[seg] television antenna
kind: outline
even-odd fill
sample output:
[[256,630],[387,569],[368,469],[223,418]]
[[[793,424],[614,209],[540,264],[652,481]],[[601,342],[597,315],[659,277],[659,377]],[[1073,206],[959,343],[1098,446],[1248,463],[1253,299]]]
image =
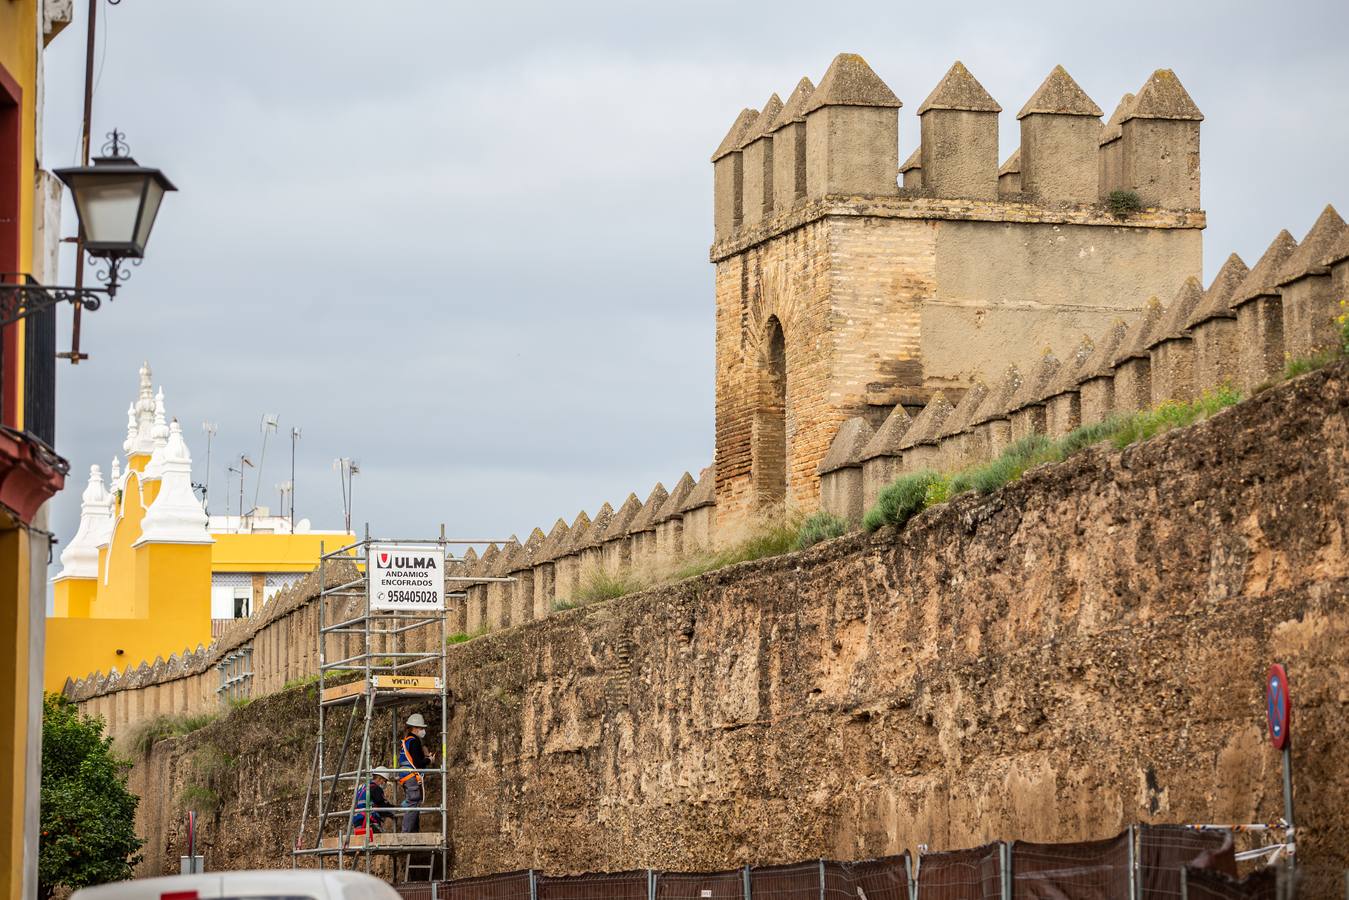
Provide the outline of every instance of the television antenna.
[[360,471],[359,461],[353,458],[343,457],[334,460],[333,469],[338,471],[342,490],[344,519],[344,525],[347,533],[351,533],[351,519],[353,484],[353,479]]
[[[285,515],[287,508],[287,500],[293,497],[293,481],[283,481],[275,485],[279,493],[279,505],[278,509],[281,515]],[[291,518],[293,533],[293,514]]]
[[290,486],[290,503],[289,512],[291,533],[294,533],[295,518],[294,515],[294,493],[295,473],[296,445],[301,435],[301,429],[294,425],[291,429],[291,477],[289,482]]
[[[242,533],[243,523],[243,504],[245,468],[253,468],[254,466],[251,460],[247,457],[245,453],[240,453],[238,467],[231,466],[227,470],[228,473],[237,473],[239,477],[239,505],[238,514],[239,518],[238,531]],[[228,504],[226,514],[228,518]]]
[[212,441],[218,430],[218,423],[208,422],[202,422],[202,429],[206,437],[205,481],[201,486],[203,508],[209,516],[209,487],[211,471],[211,451]]
[[255,494],[252,508],[257,508],[260,489],[262,469],[265,464],[265,456],[268,436],[276,431],[278,426],[278,414],[263,414],[259,428],[262,433],[262,446],[257,469],[257,477],[255,481]]

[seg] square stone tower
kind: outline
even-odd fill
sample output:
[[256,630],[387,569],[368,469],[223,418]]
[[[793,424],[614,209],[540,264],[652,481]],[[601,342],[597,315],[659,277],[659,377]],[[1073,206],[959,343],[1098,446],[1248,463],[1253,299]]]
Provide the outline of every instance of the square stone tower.
[[710,255],[716,270],[716,500],[719,534],[728,539],[755,517],[789,507],[809,513],[819,506],[817,469],[842,421],[861,414],[877,427],[897,403],[916,411],[939,389],[954,403],[976,377],[993,375],[1051,345],[1065,354],[1082,339],[1139,310],[1151,295],[1171,296],[1187,277],[1201,275],[1203,214],[1199,209],[1199,111],[1170,70],[1160,70],[1102,127],[1100,110],[1062,67],[1056,67],[1020,112],[1019,180],[998,177],[998,104],[958,61],[920,107],[921,145],[899,187],[898,98],[859,55],[837,56],[816,88],[803,78],[783,106],[774,97],[763,111],[743,110],[714,155],[715,236]]

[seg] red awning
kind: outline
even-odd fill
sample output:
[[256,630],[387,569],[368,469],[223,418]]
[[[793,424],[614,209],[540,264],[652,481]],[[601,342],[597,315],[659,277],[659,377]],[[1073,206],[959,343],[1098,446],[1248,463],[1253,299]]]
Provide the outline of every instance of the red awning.
[[42,443],[31,436],[6,426],[0,426],[0,504],[13,511],[25,525],[30,524],[43,503],[63,488],[66,474],[69,468],[68,462]]

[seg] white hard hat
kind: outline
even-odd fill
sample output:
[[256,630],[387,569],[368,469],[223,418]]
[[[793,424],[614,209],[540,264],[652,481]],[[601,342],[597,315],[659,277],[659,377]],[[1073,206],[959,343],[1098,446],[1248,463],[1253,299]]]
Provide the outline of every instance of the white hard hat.
[[413,713],[406,721],[407,726],[424,728],[427,727],[426,723],[423,717],[420,713]]
[[395,770],[385,767],[378,767],[372,770],[372,777],[382,777],[391,782],[397,780],[398,774]]

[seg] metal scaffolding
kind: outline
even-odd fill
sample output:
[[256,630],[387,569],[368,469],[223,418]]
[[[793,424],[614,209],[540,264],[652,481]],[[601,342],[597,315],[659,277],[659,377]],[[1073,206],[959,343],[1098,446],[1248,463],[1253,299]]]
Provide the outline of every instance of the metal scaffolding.
[[[372,611],[368,591],[367,549],[373,544],[417,546],[446,557],[449,544],[469,544],[477,541],[387,541],[370,539],[320,554],[318,613],[318,736],[292,863],[312,856],[320,867],[369,869],[375,855],[403,856],[405,881],[419,869],[429,881],[448,872],[448,829],[445,746],[447,721],[446,670],[447,609],[443,606],[421,610]],[[365,809],[367,826],[364,834],[353,834],[357,788],[369,784],[373,771],[387,755],[390,767],[397,768],[394,754],[402,718],[398,708],[413,704],[439,717],[441,753],[434,768],[417,770],[425,785],[419,807],[394,806]],[[435,831],[369,833],[369,817],[387,812],[399,818],[409,811],[436,822]],[[339,562],[357,563],[357,573],[330,586],[328,578]],[[384,747],[378,734],[377,713],[391,711],[392,733]],[[331,723],[344,729],[334,755],[326,734]],[[462,594],[446,593],[448,601]]]

